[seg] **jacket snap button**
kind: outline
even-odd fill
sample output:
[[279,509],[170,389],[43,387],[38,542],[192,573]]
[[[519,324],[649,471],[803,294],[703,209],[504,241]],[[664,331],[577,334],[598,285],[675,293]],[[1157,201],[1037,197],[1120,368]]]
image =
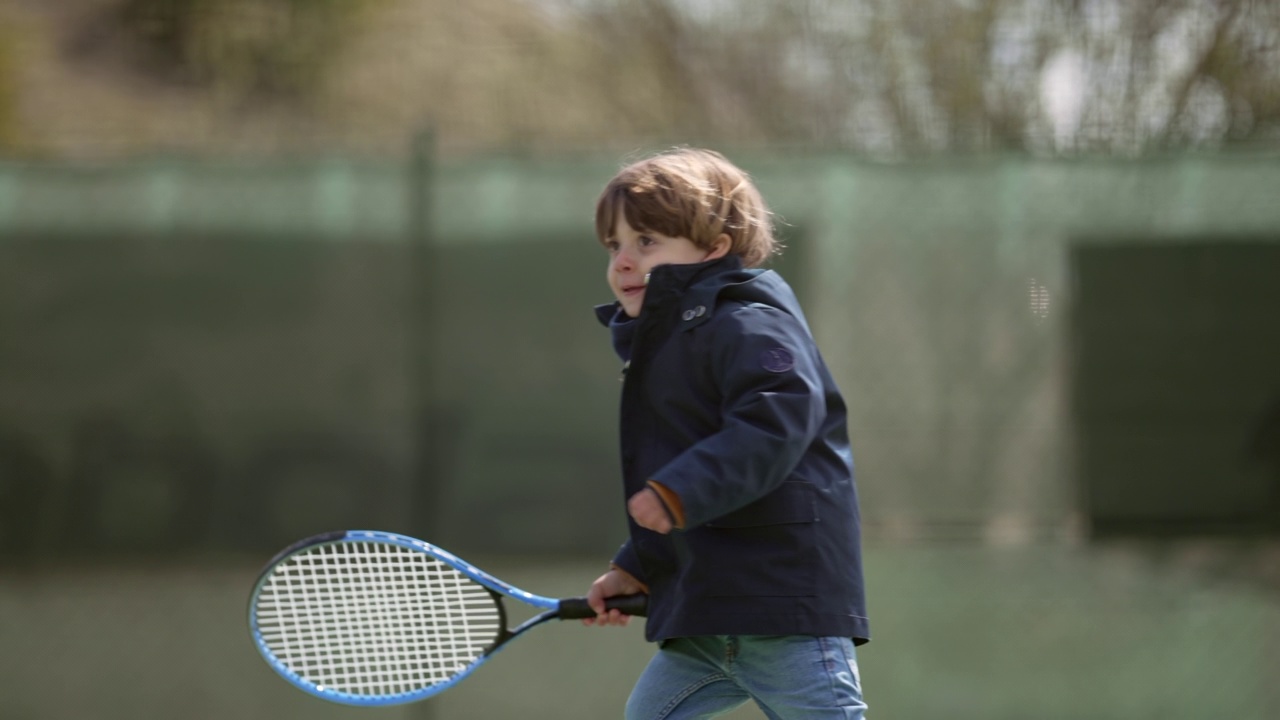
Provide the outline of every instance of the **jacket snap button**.
[[701,317],[706,313],[706,309],[704,305],[700,305],[695,308],[694,312],[696,317]]
[[684,321],[690,321],[695,318],[695,311],[691,309],[684,311],[682,316]]

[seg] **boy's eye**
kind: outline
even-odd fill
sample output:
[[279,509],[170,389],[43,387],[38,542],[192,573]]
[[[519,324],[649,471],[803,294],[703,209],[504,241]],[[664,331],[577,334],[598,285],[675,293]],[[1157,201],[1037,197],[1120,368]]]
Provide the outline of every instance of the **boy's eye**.
[[604,242],[604,248],[611,253],[618,251],[619,244],[616,240],[609,240]]
[[639,242],[641,246],[647,246],[652,245],[657,241],[650,236],[644,235],[639,238]]

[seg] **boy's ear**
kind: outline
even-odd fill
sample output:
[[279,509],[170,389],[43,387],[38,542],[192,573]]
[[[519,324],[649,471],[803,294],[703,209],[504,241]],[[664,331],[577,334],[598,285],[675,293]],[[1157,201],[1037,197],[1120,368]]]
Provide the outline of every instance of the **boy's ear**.
[[732,240],[728,234],[722,233],[713,242],[707,255],[703,260],[706,261],[720,258],[726,256],[732,245]]

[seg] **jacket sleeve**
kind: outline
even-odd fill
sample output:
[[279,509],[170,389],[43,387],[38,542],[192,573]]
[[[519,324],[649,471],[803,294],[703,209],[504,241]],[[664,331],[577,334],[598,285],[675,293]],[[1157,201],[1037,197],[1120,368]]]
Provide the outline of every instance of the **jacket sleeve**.
[[636,554],[629,540],[624,542],[615,555],[611,562],[611,566],[619,568],[630,575],[645,586],[649,584]]
[[686,528],[696,527],[742,507],[780,487],[820,432],[827,410],[821,366],[815,345],[805,325],[785,311],[761,305],[746,305],[718,315],[700,329],[706,336],[705,354],[721,400],[722,422],[718,431],[696,443],[651,477],[680,497]]

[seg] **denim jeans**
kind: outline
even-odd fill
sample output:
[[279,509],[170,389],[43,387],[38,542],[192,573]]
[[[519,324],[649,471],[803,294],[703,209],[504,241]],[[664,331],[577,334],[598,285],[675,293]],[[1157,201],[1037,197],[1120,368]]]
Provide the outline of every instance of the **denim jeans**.
[[688,720],[716,717],[753,699],[769,720],[863,720],[865,711],[853,642],[849,638],[798,636],[712,636],[680,638],[665,642],[637,681],[626,706],[626,720]]

